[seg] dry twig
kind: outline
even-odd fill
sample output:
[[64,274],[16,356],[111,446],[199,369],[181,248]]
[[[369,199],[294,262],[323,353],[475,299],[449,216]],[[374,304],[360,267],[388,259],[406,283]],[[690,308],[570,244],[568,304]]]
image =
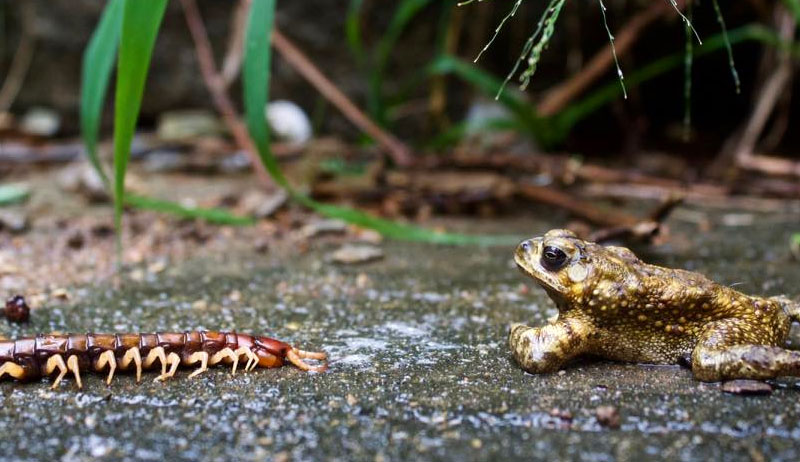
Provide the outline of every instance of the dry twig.
[[[545,93],[537,107],[540,116],[549,116],[557,113],[584,91],[599,78],[604,75],[614,62],[610,43],[598,51],[581,71],[565,82],[552,88]],[[622,56],[629,51],[643,30],[657,19],[675,11],[669,2],[656,1],[647,9],[635,15],[615,34],[614,44],[617,56]],[[685,0],[676,0],[678,9],[683,9]]]
[[349,120],[361,130],[373,138],[385,149],[396,164],[402,166],[409,166],[413,160],[409,149],[403,142],[384,130],[368,117],[337,87],[333,84],[303,52],[276,28],[273,31],[272,44],[281,56],[304,78],[313,86]]
[[0,90],[0,112],[6,112],[12,105],[24,81],[31,62],[35,47],[35,4],[31,1],[24,1],[19,3],[21,10],[21,36],[19,44],[6,77]]
[[273,185],[273,181],[259,158],[257,149],[250,137],[245,125],[238,116],[235,107],[227,94],[226,83],[221,74],[217,70],[208,36],[195,0],[181,0],[185,18],[193,40],[202,76],[211,95],[213,103],[222,116],[224,122],[232,134],[236,142],[247,154],[260,181],[266,185]]
[[[777,65],[758,91],[758,99],[743,129],[737,132],[727,146],[734,145],[731,149],[725,148],[718,156],[711,168],[712,172],[721,173],[731,160],[740,169],[751,170],[774,175],[788,175],[800,177],[800,163],[785,159],[755,154],[756,146],[770,118],[791,80],[794,64],[790,53],[786,50],[780,50],[778,56],[778,61]],[[775,22],[782,40],[790,41],[794,39],[796,24],[794,17],[790,12],[780,5],[775,6]]]

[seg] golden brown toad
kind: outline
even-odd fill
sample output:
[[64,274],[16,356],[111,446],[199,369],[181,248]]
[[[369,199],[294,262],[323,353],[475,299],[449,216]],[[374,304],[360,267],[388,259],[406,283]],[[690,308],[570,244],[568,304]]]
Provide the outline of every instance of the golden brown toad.
[[537,281],[555,302],[559,311],[558,319],[543,327],[530,327],[517,323],[511,327],[509,341],[514,359],[529,373],[555,372],[571,359],[584,354],[622,361],[663,364],[675,364],[682,360],[690,364],[695,377],[706,382],[733,379],[763,379],[787,375],[800,376],[800,352],[784,349],[792,321],[800,321],[800,305],[785,298],[764,298],[746,295],[689,271],[664,268],[643,263],[627,248],[600,245],[582,240],[568,230],[551,230],[546,235],[521,242],[516,251],[514,259],[522,271]]

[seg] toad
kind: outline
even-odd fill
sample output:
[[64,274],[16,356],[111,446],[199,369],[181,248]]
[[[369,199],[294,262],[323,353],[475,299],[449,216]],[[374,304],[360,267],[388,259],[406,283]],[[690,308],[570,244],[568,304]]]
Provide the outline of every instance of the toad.
[[586,354],[618,361],[659,364],[688,364],[697,379],[708,382],[735,379],[765,379],[781,376],[800,376],[800,352],[784,349],[792,321],[800,322],[800,304],[783,297],[767,298],[747,295],[716,283],[697,273],[647,264],[638,259],[629,249],[584,241],[568,230],[551,230],[543,236],[524,241],[517,247],[514,257],[519,268],[543,287],[558,308],[558,318],[540,328],[515,323],[510,329],[509,342],[513,356],[523,369],[532,373],[545,373],[559,370],[572,359]]

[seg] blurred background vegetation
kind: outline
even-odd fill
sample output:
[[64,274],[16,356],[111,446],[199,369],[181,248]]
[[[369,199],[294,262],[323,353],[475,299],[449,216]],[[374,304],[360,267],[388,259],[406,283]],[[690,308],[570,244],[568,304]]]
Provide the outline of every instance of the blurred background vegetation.
[[[483,101],[483,91],[459,77],[446,77],[445,94],[440,96],[440,80],[425,72],[443,56],[454,56],[468,64],[474,60],[514,2],[485,1],[457,7],[454,1],[403,0],[388,6],[369,0],[332,2],[308,1],[278,4],[277,23],[347,95],[368,109],[370,116],[402,137],[420,143],[430,141],[464,119],[470,108]],[[22,37],[33,41],[27,77],[13,103],[15,114],[37,106],[50,107],[62,114],[61,135],[76,134],[81,57],[104,2],[57,0],[1,3],[2,38],[0,68],[9,71]],[[612,154],[641,145],[674,147],[683,117],[684,74],[681,64],[632,88],[629,100],[617,98],[589,114],[571,130],[560,147],[582,151],[585,155]],[[675,155],[694,151],[713,156],[730,133],[744,122],[761,81],[769,71],[767,55],[774,54],[775,42],[753,39],[734,43],[736,63],[742,82],[742,93],[737,96],[723,48],[696,60],[693,69],[693,143],[680,143]],[[198,78],[196,60],[179,2],[170,2],[164,19],[143,104],[141,126],[153,126],[163,111],[211,106],[203,81]],[[523,96],[533,107],[558,85],[580,71],[608,42],[597,2],[566,1],[552,38],[528,91]],[[667,7],[646,17],[629,51],[621,53],[621,66],[628,78],[658,58],[684,53],[685,31],[678,15]],[[315,116],[317,133],[346,134],[354,138],[359,134],[280,59],[275,60],[271,96],[276,99],[292,99]],[[508,21],[494,43],[476,67],[501,80],[512,67],[543,11],[543,2],[523,1],[515,17]],[[749,25],[760,25],[774,31],[780,1],[739,0],[720,5],[730,31]],[[228,42],[235,2],[199,1],[216,56],[224,56]],[[609,27],[616,35],[655,4],[664,2],[607,0]],[[696,30],[706,42],[721,31],[711,1],[696,6],[693,20]],[[616,79],[613,66],[585,90],[582,96]],[[517,93],[511,84],[508,93]],[[695,53],[704,48],[696,44]]]
[[[275,57],[269,65],[269,100],[286,100],[308,120],[313,140],[335,139],[338,145],[326,151],[305,138],[292,145],[293,125],[284,134],[274,123],[278,154],[298,192],[289,193],[319,212],[398,237],[415,235],[416,228],[400,228],[348,209],[326,208],[305,196],[353,204],[390,218],[403,216],[421,220],[433,213],[500,213],[510,211],[506,198],[518,197],[566,209],[601,226],[632,219],[592,217],[591,204],[536,188],[569,189],[582,182],[581,198],[630,196],[670,203],[678,193],[695,201],[739,195],[798,198],[797,136],[791,128],[798,118],[792,100],[798,46],[794,37],[800,4],[797,0],[708,2],[611,0],[597,1],[478,1],[459,5],[457,1],[403,0],[394,2],[309,0],[277,3]],[[200,110],[207,130],[193,133],[192,140],[219,137],[229,144],[184,148],[191,156],[204,149],[221,158],[236,151],[258,151],[273,180],[285,184],[265,160],[263,149],[239,134],[231,120],[241,112],[243,44],[250,2],[167,1],[164,15],[142,11],[143,23],[152,18],[157,36],[138,121],[135,110],[115,107],[110,95],[103,104],[103,75],[87,48],[105,2],[60,0],[0,1],[0,68],[5,77],[0,94],[4,139],[42,145],[64,144],[78,136],[80,97],[94,92],[103,114],[98,121],[102,141],[111,133],[114,111],[133,117],[138,134],[155,133],[155,138],[132,137],[134,160],[182,140],[164,134],[171,122],[190,123]],[[228,224],[250,224],[251,219],[226,214],[224,199],[196,211],[144,195],[129,197],[130,205]],[[126,153],[115,152],[116,177],[125,173]],[[21,158],[5,145],[6,172]],[[101,147],[99,163],[111,163],[111,150]],[[112,33],[96,42],[107,47],[117,39]],[[221,109],[219,93],[227,94],[229,114]],[[490,185],[476,193],[469,186],[482,180]],[[421,233],[417,238],[437,241],[436,234]],[[275,112],[281,121],[292,119],[285,112]],[[456,175],[428,177],[426,171]],[[519,75],[528,83],[524,91],[519,88]],[[202,68],[210,56],[214,69]],[[638,186],[623,191],[621,182]],[[251,136],[255,121],[247,115]]]

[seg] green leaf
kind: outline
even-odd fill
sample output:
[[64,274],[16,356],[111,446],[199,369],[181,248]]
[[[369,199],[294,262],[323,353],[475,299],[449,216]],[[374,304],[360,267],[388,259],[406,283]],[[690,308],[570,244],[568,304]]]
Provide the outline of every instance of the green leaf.
[[397,7],[384,34],[376,46],[375,55],[375,61],[370,73],[368,99],[367,103],[371,114],[379,124],[386,125],[387,117],[383,92],[383,85],[384,75],[394,48],[397,41],[408,24],[423,8],[429,4],[431,0],[402,0]]
[[166,213],[183,218],[198,219],[204,220],[211,223],[236,226],[245,226],[255,224],[254,218],[235,215],[223,209],[217,208],[209,208],[191,207],[183,206],[174,202],[147,197],[128,193],[125,196],[125,203],[136,208]]
[[124,0],[110,0],[106,5],[97,27],[92,36],[83,56],[81,82],[80,120],[81,132],[89,160],[105,184],[108,185],[108,178],[103,169],[97,153],[97,143],[101,120],[102,111],[115,58],[120,34]]
[[133,138],[140,109],[147,74],[155,41],[167,4],[167,0],[124,0],[124,7],[122,19],[118,61],[115,101],[114,134],[114,208],[117,233],[118,250],[121,249],[120,234],[124,195],[125,174],[130,157],[130,147]]
[[364,67],[366,64],[366,57],[363,44],[360,27],[360,18],[361,8],[364,0],[350,0],[345,22],[345,33],[349,47],[354,56],[359,67]]
[[24,202],[30,196],[30,188],[23,184],[5,184],[0,186],[0,206],[10,205]]
[[402,224],[376,217],[351,208],[319,203],[294,189],[280,170],[277,160],[271,152],[269,144],[269,135],[263,112],[267,101],[269,82],[271,50],[268,46],[274,20],[275,0],[252,0],[245,36],[243,75],[245,117],[248,128],[262,162],[276,183],[285,188],[292,198],[303,205],[325,216],[341,219],[349,223],[375,230],[388,237],[403,240],[453,244],[478,244],[482,245],[511,244],[520,240],[519,236],[475,236],[440,232],[407,224]]
[[800,0],[782,0],[782,2],[790,11],[795,17],[796,21],[800,21]]

